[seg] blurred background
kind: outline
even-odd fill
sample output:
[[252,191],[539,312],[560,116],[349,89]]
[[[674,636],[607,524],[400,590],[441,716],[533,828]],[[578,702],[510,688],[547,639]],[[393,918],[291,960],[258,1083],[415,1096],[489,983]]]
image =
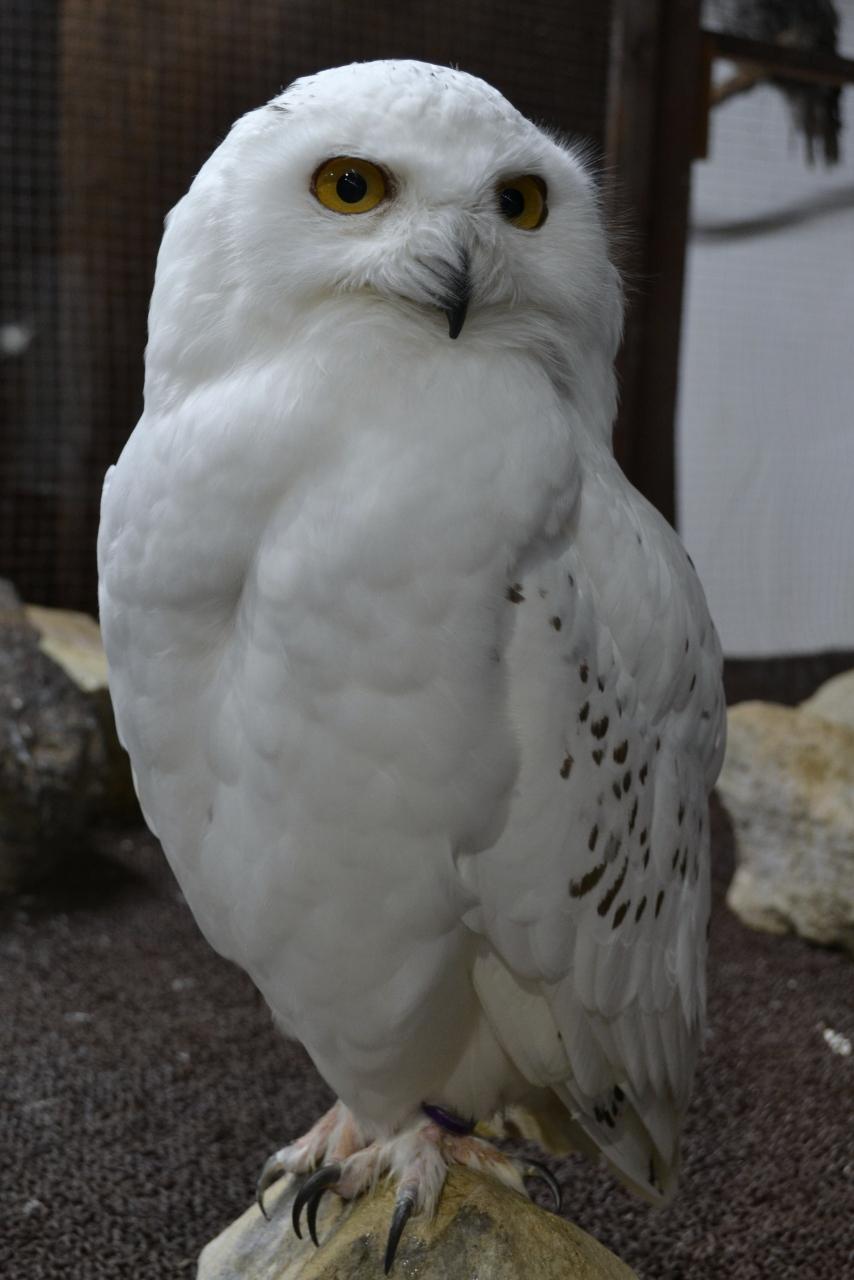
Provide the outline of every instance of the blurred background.
[[[328,1094],[300,1048],[282,1043],[251,984],[206,947],[134,802],[126,761],[115,740],[97,627],[95,546],[101,483],[140,414],[147,311],[163,218],[235,120],[305,72],[357,59],[412,57],[458,66],[492,81],[521,111],[588,144],[629,291],[615,450],[629,477],[677,527],[699,571],[725,648],[728,701],[761,698],[795,706],[854,662],[854,0],[267,0],[3,0],[0,4],[0,580],[0,702],[0,1060],[5,1070],[0,1118],[0,1273],[9,1277],[189,1275],[201,1245],[246,1206],[262,1159],[314,1120]],[[713,807],[714,910],[711,948],[709,1037],[686,1135],[684,1188],[673,1210],[651,1215],[602,1173],[576,1160],[558,1166],[568,1213],[647,1277],[836,1278],[850,1271],[854,1184],[850,1136],[854,1026],[850,958],[854,948],[854,682],[824,686],[819,720],[730,719],[731,743],[748,743],[731,768],[726,813]],[[725,896],[762,798],[771,848],[782,842],[777,799],[804,795],[797,840],[831,812],[840,819],[827,876],[836,894],[825,933],[797,917],[805,888],[826,873],[799,862],[791,876],[791,914],[752,904],[725,910]],[[809,794],[773,752],[802,733],[809,749]],[[738,800],[739,781],[750,774],[758,790]]]

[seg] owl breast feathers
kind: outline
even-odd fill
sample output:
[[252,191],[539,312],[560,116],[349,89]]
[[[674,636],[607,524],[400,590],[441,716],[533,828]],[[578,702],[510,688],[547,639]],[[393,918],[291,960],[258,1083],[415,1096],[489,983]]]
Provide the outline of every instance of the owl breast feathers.
[[654,1202],[671,1194],[703,1017],[709,889],[707,796],[720,764],[724,733],[719,647],[696,576],[674,533],[623,477],[610,452],[622,303],[593,182],[576,151],[523,118],[495,89],[462,72],[411,62],[356,64],[305,78],[237,123],[167,219],[152,299],[143,415],[104,488],[99,548],[101,614],[118,725],[134,767],[141,802],[210,944],[248,970],[284,1030],[302,1041],[360,1133],[389,1142],[415,1123],[424,1102],[478,1120],[510,1107],[549,1146],[601,1153],[624,1182]]

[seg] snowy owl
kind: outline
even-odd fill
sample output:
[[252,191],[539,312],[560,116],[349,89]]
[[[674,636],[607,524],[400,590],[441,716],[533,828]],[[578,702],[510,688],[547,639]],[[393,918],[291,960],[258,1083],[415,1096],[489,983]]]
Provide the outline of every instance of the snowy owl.
[[699,583],[676,536],[617,468],[610,446],[622,304],[593,183],[577,153],[521,116],[492,86],[457,70],[403,61],[357,64],[306,77],[237,122],[167,219],[151,305],[143,416],[104,485],[99,545],[101,615],[118,727],[132,762],[141,803],[209,943],[250,973],[283,1031],[303,1044],[339,1100],[310,1131],[273,1155],[261,1172],[260,1192],[285,1171],[307,1175],[293,1206],[314,1233],[318,1199],[328,1189],[349,1199],[387,1173],[398,1190],[385,1261],[388,1270],[408,1216],[434,1210],[449,1164],[472,1165],[521,1189],[524,1167],[488,1143],[474,1125],[505,1114],[553,1150],[600,1154],[623,1183],[656,1204],[671,1196],[702,1022],[709,895],[707,800],[724,744],[720,650]]

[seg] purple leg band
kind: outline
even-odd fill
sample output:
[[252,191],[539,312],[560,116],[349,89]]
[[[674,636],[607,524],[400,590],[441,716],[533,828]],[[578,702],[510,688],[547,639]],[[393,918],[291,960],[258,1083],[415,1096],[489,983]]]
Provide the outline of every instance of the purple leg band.
[[469,1136],[474,1130],[476,1121],[463,1119],[452,1112],[440,1106],[426,1103],[422,1103],[422,1110],[427,1117],[447,1132],[457,1136]]

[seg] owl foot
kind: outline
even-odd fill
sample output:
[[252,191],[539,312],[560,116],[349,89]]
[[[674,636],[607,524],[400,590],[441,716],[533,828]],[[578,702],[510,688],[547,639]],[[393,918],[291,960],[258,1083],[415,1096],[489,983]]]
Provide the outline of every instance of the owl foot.
[[293,1226],[298,1237],[302,1238],[301,1219],[304,1209],[311,1239],[317,1244],[316,1223],[319,1204],[326,1191],[332,1191],[348,1201],[367,1190],[383,1176],[392,1176],[398,1186],[385,1250],[384,1267],[386,1276],[391,1270],[401,1237],[411,1216],[421,1213],[433,1216],[450,1165],[459,1164],[497,1178],[514,1189],[525,1193],[524,1178],[539,1178],[547,1184],[557,1210],[560,1206],[560,1187],[547,1168],[533,1160],[517,1160],[500,1152],[489,1143],[471,1133],[448,1129],[433,1119],[389,1140],[374,1142],[345,1159],[321,1166],[307,1178],[296,1195],[292,1209]]
[[264,1164],[256,1185],[256,1200],[264,1217],[268,1218],[264,1204],[264,1194],[271,1184],[287,1174],[308,1174],[323,1161],[336,1161],[346,1158],[364,1146],[365,1140],[350,1111],[338,1100],[307,1133],[271,1155]]

